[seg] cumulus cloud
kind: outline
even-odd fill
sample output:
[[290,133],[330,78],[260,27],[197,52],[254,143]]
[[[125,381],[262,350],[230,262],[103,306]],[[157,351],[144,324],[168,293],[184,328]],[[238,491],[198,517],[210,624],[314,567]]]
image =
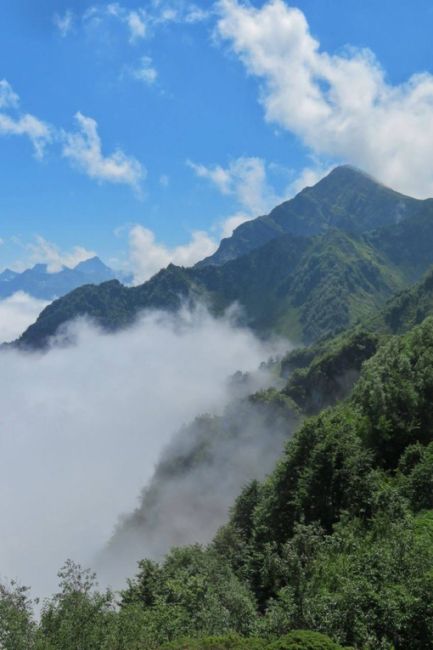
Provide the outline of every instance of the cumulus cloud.
[[68,556],[86,565],[109,538],[119,514],[132,511],[143,486],[150,477],[161,450],[180,426],[202,412],[219,411],[228,396],[226,378],[237,370],[253,370],[268,353],[250,332],[233,327],[227,320],[214,320],[203,311],[172,316],[149,312],[131,329],[112,335],[104,334],[83,322],[73,325],[74,347],[55,347],[45,354],[31,354],[11,350],[1,351],[0,396],[1,426],[0,516],[5,534],[0,545],[0,565],[3,576],[19,578],[22,583],[31,585],[41,597],[55,590],[57,570]]
[[130,263],[134,276],[134,283],[139,284],[148,279],[162,268],[171,263],[182,266],[190,266],[216,251],[217,243],[206,232],[198,231],[193,232],[191,239],[187,244],[176,246],[171,248],[162,243],[157,242],[154,233],[150,230],[139,225],[135,225],[129,232]]
[[96,253],[81,246],[74,246],[70,251],[63,251],[55,244],[48,241],[40,235],[37,235],[34,242],[27,244],[26,248],[30,255],[30,263],[46,263],[48,273],[54,273],[59,271],[65,266],[71,268],[75,267],[79,263],[95,256]]
[[156,69],[153,64],[151,57],[147,56],[143,56],[140,60],[139,65],[135,67],[130,71],[134,79],[141,81],[148,85],[152,85],[156,81],[158,74]]
[[17,292],[11,296],[0,301],[0,343],[7,342],[14,340],[29,326],[34,322],[39,314],[49,303],[45,301],[37,299],[23,292]]
[[[139,193],[141,181],[146,177],[146,170],[138,160],[118,149],[110,155],[104,155],[102,149],[102,143],[99,135],[97,121],[77,111],[75,118],[79,129],[74,132],[67,132],[49,125],[33,115],[19,112],[19,98],[8,81],[4,79],[0,81],[0,135],[16,135],[27,136],[33,144],[36,157],[43,158],[46,146],[53,143],[62,143],[62,154],[90,177],[98,181],[129,185]],[[152,75],[157,73],[148,65],[148,84]],[[146,71],[141,70],[143,80]]]
[[140,189],[140,184],[147,173],[139,161],[132,157],[127,155],[119,149],[107,156],[102,153],[102,143],[99,135],[97,121],[78,112],[75,116],[79,131],[73,132],[64,132],[63,156],[70,160],[89,177],[101,182],[106,182],[129,185],[136,190]]
[[221,232],[221,237],[226,238],[231,236],[236,228],[243,223],[258,215],[249,215],[243,212],[237,212],[227,217],[221,221],[219,225]]
[[130,32],[130,40],[133,42],[137,40],[145,37],[146,33],[146,25],[143,13],[136,11],[130,11],[127,15],[126,19]]
[[53,17],[53,22],[55,26],[58,30],[63,38],[66,37],[71,30],[73,26],[73,21],[74,17],[71,10],[66,10],[64,14],[60,14],[56,13]]
[[230,236],[234,228],[244,222],[267,212],[277,204],[288,197],[286,190],[282,196],[277,193],[269,182],[267,165],[263,159],[256,157],[240,157],[231,161],[228,166],[224,167],[218,164],[207,166],[189,161],[187,163],[193,170],[198,177],[209,180],[222,194],[233,197],[239,206],[239,210],[222,221],[220,225],[223,236]]
[[43,156],[45,147],[52,139],[52,130],[50,126],[33,115],[26,113],[23,114],[18,111],[19,103],[19,97],[14,91],[12,87],[7,80],[3,79],[0,83],[0,135],[12,135],[25,136],[29,138],[34,148],[35,155],[40,158]]
[[318,182],[325,176],[330,173],[333,167],[324,162],[316,161],[313,165],[304,168],[296,174],[295,178],[289,183],[287,190],[287,198],[290,198],[298,193],[306,187],[310,187],[314,185]]
[[287,129],[298,136],[317,155],[353,163],[400,190],[421,197],[433,194],[433,76],[426,72],[415,74],[402,84],[392,85],[387,82],[385,72],[370,50],[351,48],[340,54],[332,54],[321,50],[319,42],[311,35],[306,18],[300,10],[289,6],[282,0],[269,0],[259,8],[233,0],[218,0],[219,17],[217,29],[221,38],[226,39],[249,73],[260,79],[262,83],[260,95],[267,119]]

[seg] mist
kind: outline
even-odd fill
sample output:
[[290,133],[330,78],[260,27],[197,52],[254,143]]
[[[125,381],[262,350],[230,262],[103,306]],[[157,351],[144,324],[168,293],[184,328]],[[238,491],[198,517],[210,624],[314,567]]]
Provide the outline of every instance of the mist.
[[215,320],[204,309],[173,316],[156,312],[144,314],[133,327],[114,334],[104,333],[91,323],[81,320],[69,325],[66,339],[75,341],[67,346],[54,340],[48,352],[38,354],[8,349],[1,352],[0,395],[1,430],[0,487],[2,494],[0,513],[3,529],[0,557],[1,577],[14,578],[31,587],[34,594],[44,597],[56,590],[56,572],[68,557],[89,566],[111,536],[119,516],[136,508],[141,490],[149,482],[161,453],[178,429],[202,412],[221,413],[233,390],[227,379],[233,372],[254,370],[272,351],[269,345],[258,341],[250,331],[235,327],[228,318]]
[[20,291],[7,298],[0,300],[0,343],[11,341],[15,339],[29,326],[34,322],[39,314],[49,303],[49,302],[35,298],[23,292]]
[[[126,576],[135,575],[137,560],[144,558],[159,560],[174,546],[210,542],[219,528],[227,521],[230,509],[243,487],[254,479],[263,479],[273,468],[286,442],[299,422],[297,415],[285,408],[254,402],[247,398],[239,396],[231,400],[221,416],[206,415],[199,417],[178,432],[163,451],[152,479],[143,491],[139,504],[135,511],[122,518],[111,540],[95,562],[98,573],[105,583],[117,587],[122,586]],[[246,384],[254,391],[255,380],[265,379],[263,375]],[[273,380],[268,374],[267,385]]]

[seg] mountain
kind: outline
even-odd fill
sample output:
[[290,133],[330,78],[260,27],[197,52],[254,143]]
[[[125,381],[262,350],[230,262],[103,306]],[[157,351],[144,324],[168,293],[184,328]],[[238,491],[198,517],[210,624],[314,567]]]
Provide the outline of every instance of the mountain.
[[286,235],[273,240],[248,254],[220,266],[186,269],[171,265],[140,286],[127,288],[115,280],[98,286],[86,285],[55,301],[42,312],[37,321],[20,337],[20,345],[43,346],[62,324],[78,316],[89,315],[105,328],[112,330],[131,323],[140,311],[151,308],[175,311],[185,302],[203,301],[216,316],[234,303],[241,305],[240,320],[264,336],[273,332],[289,336],[294,340],[309,342],[350,325],[361,316],[372,313],[395,292],[406,285],[397,267],[386,264],[366,242],[337,230],[330,230],[325,234],[311,239]]
[[420,282],[406,290],[399,292],[388,301],[383,308],[369,324],[371,328],[382,331],[401,334],[407,331],[416,325],[422,323],[425,318],[433,313],[433,269],[430,269]]
[[[377,335],[357,330],[307,349],[290,353],[282,367],[282,375],[291,367],[285,388],[256,392],[248,401],[265,409],[265,418],[260,423],[260,412],[245,411],[245,401],[235,405],[221,417],[204,416],[182,430],[164,454],[135,512],[123,519],[108,548],[106,560],[112,564],[121,551],[131,564],[131,557],[160,557],[159,541],[166,550],[174,539],[179,545],[205,540],[210,529],[223,517],[216,496],[237,480],[237,460],[251,455],[249,443],[257,434],[255,452],[260,454],[278,430],[277,420],[288,441],[273,470],[264,480],[247,481],[230,508],[229,518],[206,547],[190,546],[172,549],[162,561],[140,560],[137,575],[121,594],[124,613],[129,606],[132,619],[145,611],[156,641],[172,631],[172,616],[177,615],[175,636],[185,635],[181,616],[193,623],[188,633],[210,632],[206,623],[220,611],[232,613],[239,610],[231,595],[230,606],[221,595],[207,599],[202,584],[215,586],[218,576],[224,575],[225,594],[247,588],[257,609],[230,624],[243,636],[263,635],[274,638],[294,629],[317,629],[351,648],[413,648],[419,650],[431,647],[431,568],[433,564],[433,509],[432,486],[433,450],[432,388],[433,318],[429,318],[402,336]],[[214,639],[207,644],[170,644],[166,648],[237,648]],[[317,644],[287,645],[277,640],[271,648],[333,648],[320,639]],[[225,629],[222,620],[212,632]],[[252,628],[242,628],[252,618]]]
[[[310,234],[282,233],[247,253],[221,264],[206,264],[188,270],[171,265],[139,287],[125,288],[117,281],[84,286],[51,304],[21,339],[21,344],[40,346],[70,318],[89,314],[111,331],[130,322],[143,307],[176,310],[185,302],[205,301],[217,315],[234,302],[242,304],[244,321],[260,332],[285,331],[315,344],[292,351],[280,361],[269,361],[273,385],[246,396],[233,389],[233,400],[222,414],[201,416],[181,430],[162,455],[135,511],[122,519],[101,561],[112,567],[119,559],[129,565],[140,558],[136,575],[119,595],[94,592],[91,576],[69,561],[60,573],[62,590],[44,603],[37,640],[55,645],[60,638],[68,649],[82,627],[90,640],[109,647],[115,637],[124,648],[195,649],[328,649],[431,648],[433,635],[433,317],[433,213],[431,201],[410,203],[414,210],[403,219],[386,217],[378,208],[365,232],[330,223],[322,232]],[[357,185],[343,192],[347,205],[357,205]],[[159,556],[174,543],[192,545],[171,549],[163,560]],[[348,206],[343,222],[350,222],[351,213]],[[209,542],[208,538],[226,520]]]
[[18,273],[7,268],[1,273],[0,274],[0,282],[8,282],[12,280],[19,275]]
[[[141,286],[128,288],[113,280],[98,286],[84,286],[54,302],[43,311],[37,321],[21,336],[20,345],[43,346],[62,324],[77,316],[88,315],[104,327],[111,330],[131,323],[141,310],[149,308],[177,310],[184,301],[203,301],[217,316],[235,302],[241,307],[239,319],[263,336],[278,332],[296,342],[309,343],[337,332],[373,315],[396,293],[408,287],[422,276],[433,263],[433,201],[411,199],[382,186],[368,176],[349,167],[335,169],[314,187],[305,189],[294,199],[277,208],[273,223],[297,224],[296,228],[310,234],[280,233],[262,245],[222,264],[199,264],[192,268],[183,268],[170,265]],[[299,205],[303,210],[298,213],[294,208]],[[307,201],[311,208],[309,213],[306,206]]]
[[6,298],[21,290],[32,296],[40,299],[49,300],[60,297],[80,286],[86,284],[98,284],[116,278],[125,282],[131,279],[122,272],[115,272],[107,266],[97,257],[93,257],[78,264],[74,268],[63,267],[59,272],[49,272],[46,264],[36,264],[31,268],[19,273],[7,269],[0,274],[0,298]]
[[379,183],[367,174],[347,164],[336,168],[313,187],[307,187],[296,196],[273,209],[269,214],[244,223],[236,228],[231,237],[223,239],[217,251],[211,256],[198,263],[198,267],[210,265],[219,265],[246,253],[283,234],[307,236],[322,234],[330,228],[337,228],[346,232],[358,234],[388,225],[394,225],[412,216],[422,208],[425,202],[405,196]]

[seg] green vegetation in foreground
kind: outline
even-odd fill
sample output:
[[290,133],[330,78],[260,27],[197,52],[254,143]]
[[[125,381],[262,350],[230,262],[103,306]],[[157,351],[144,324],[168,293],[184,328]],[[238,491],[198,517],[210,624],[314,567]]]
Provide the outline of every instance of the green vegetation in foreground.
[[205,638],[193,640],[177,641],[164,645],[160,650],[350,650],[335,643],[328,637],[319,633],[309,631],[297,630],[281,637],[277,640],[271,641],[255,638],[244,639],[234,636]]
[[[273,473],[262,483],[254,481],[244,488],[232,508],[230,518],[207,548],[196,545],[173,549],[161,563],[142,559],[137,574],[120,595],[95,591],[93,577],[69,561],[61,572],[60,592],[44,603],[39,625],[34,622],[25,591],[12,587],[0,591],[0,641],[6,650],[138,650],[164,647],[200,649],[247,648],[336,648],[348,646],[362,650],[421,650],[433,647],[433,317],[404,334],[377,341],[378,351],[364,363],[352,391],[342,401],[305,420],[287,446]],[[333,342],[337,360],[348,358],[350,345]],[[363,352],[373,341],[354,337],[355,349]],[[320,358],[327,364],[324,350],[309,372],[316,373]]]
[[[217,314],[236,299],[243,303],[249,322],[261,331],[295,329],[304,340],[317,340],[313,346],[293,351],[282,360],[281,372],[287,379],[284,388],[259,391],[248,399],[264,413],[264,430],[282,419],[287,424],[303,420],[268,479],[248,482],[232,506],[229,519],[206,548],[196,545],[172,549],[162,562],[141,559],[137,573],[121,594],[97,590],[93,574],[68,561],[60,572],[60,591],[43,604],[40,621],[36,623],[26,590],[13,584],[0,587],[0,647],[6,650],[262,650],[336,650],[349,647],[361,650],[429,650],[433,645],[433,318],[424,318],[433,312],[433,275],[430,271],[419,284],[386,300],[398,288],[423,273],[431,262],[433,235],[432,202],[407,203],[407,213],[399,223],[389,222],[389,205],[397,200],[391,190],[379,195],[383,211],[374,231],[368,218],[360,232],[344,225],[349,207],[371,215],[371,180],[356,193],[337,190],[338,200],[330,206],[325,195],[321,196],[321,232],[308,233],[307,211],[298,218],[299,232],[280,236],[223,265],[181,269],[171,266],[140,287],[126,289],[116,282],[84,287],[50,306],[23,339],[38,346],[71,316],[90,314],[111,331],[128,323],[142,306],[176,310],[184,300],[205,299]],[[218,439],[237,443],[248,453],[237,422],[246,419],[240,401],[232,404],[233,413],[196,420],[197,434],[187,452],[167,460],[159,467],[161,481],[175,479],[212,464]],[[149,502],[158,505],[158,486],[151,486],[134,518],[149,517]],[[212,474],[211,491],[217,493],[225,476]],[[364,323],[331,338],[332,333],[357,321]],[[283,210],[273,226],[278,231],[289,213]]]

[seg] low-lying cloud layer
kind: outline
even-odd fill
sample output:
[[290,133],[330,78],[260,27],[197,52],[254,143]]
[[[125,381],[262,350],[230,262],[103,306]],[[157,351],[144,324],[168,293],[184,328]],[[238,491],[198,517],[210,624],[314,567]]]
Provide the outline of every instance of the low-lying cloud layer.
[[29,326],[34,322],[40,313],[49,303],[45,301],[35,298],[23,292],[18,292],[13,295],[0,301],[0,343],[8,342],[14,340]]
[[119,515],[133,509],[141,489],[149,479],[161,450],[179,428],[200,412],[221,410],[227,398],[227,377],[236,370],[253,370],[270,352],[248,332],[232,326],[228,320],[215,320],[201,310],[176,317],[156,313],[145,314],[134,327],[113,335],[102,333],[86,321],[70,325],[77,344],[66,348],[55,346],[47,354],[32,354],[9,350],[1,352],[0,395],[1,428],[0,489],[2,496],[0,510],[3,532],[0,554],[2,576],[17,577],[24,583],[32,585],[36,594],[45,595],[55,589],[57,570],[68,556],[87,564],[108,539]]
[[134,277],[134,284],[139,284],[146,281],[161,269],[167,266],[171,263],[182,266],[189,267],[204,258],[214,253],[217,248],[217,243],[204,231],[193,231],[191,239],[188,243],[173,247],[169,247],[162,243],[157,241],[152,231],[139,225],[134,225],[129,232],[129,252],[130,264]]

